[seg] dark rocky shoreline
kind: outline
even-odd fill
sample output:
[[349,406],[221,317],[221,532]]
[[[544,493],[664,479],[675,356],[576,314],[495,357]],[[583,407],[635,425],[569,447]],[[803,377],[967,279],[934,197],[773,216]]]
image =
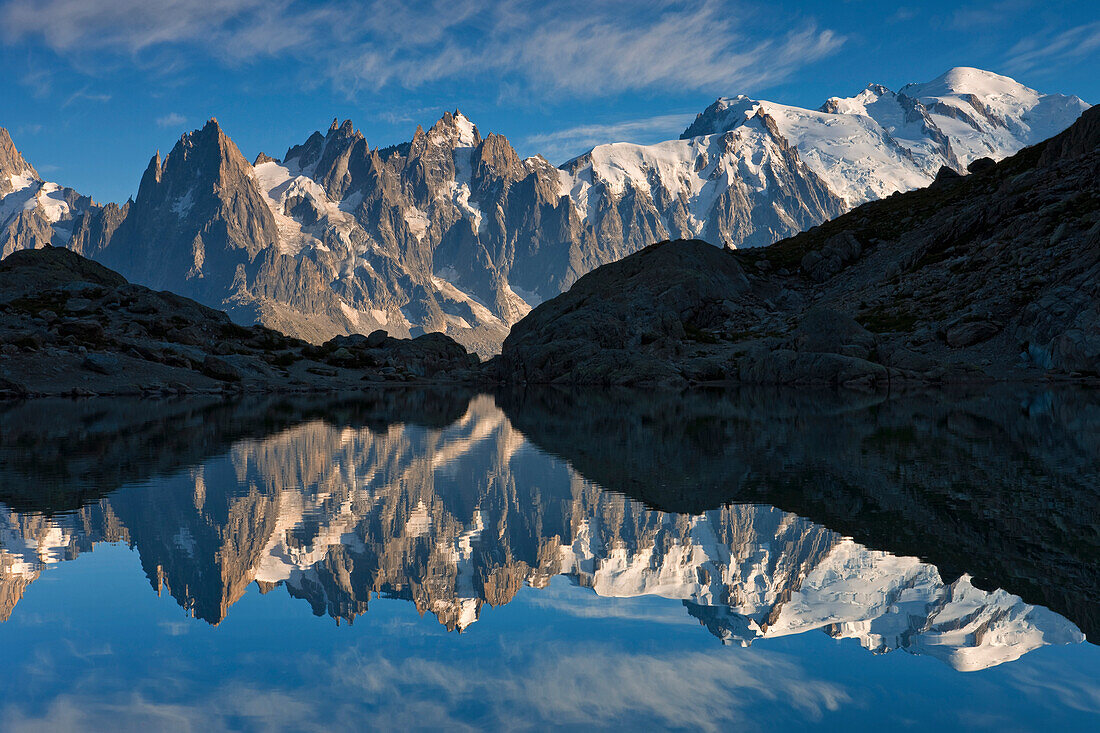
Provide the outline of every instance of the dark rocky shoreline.
[[479,359],[442,334],[426,334],[414,339],[395,339],[382,332],[333,338],[318,347],[261,326],[244,327],[233,323],[227,315],[170,292],[158,292],[126,282],[120,275],[64,248],[48,248],[15,252],[0,263],[0,396],[14,398],[59,395],[120,395],[177,393],[304,392],[357,389],[369,383],[444,382],[473,378]]

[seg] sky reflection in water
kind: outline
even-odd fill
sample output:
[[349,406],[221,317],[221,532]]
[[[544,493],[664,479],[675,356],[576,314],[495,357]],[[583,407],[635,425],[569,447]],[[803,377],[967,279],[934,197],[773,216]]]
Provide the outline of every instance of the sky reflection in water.
[[476,396],[417,392],[320,403],[254,402],[234,406],[87,402],[10,406],[0,417],[0,639],[8,662],[0,676],[0,728],[337,728],[414,722],[417,726],[769,727],[800,724],[861,729],[887,719],[924,728],[1079,726],[1100,714],[1100,657],[1091,643],[1095,614],[1095,522],[1097,406],[1075,393],[913,396],[888,401],[764,393],[715,396],[537,393]]

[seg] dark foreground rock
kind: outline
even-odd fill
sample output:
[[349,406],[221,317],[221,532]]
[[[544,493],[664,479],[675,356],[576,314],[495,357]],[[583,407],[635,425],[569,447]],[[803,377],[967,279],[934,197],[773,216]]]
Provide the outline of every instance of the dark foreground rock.
[[750,286],[737,260],[706,242],[691,240],[673,246],[656,245],[583,276],[569,291],[538,308],[514,327],[505,342],[503,363],[509,375],[528,382],[553,382],[564,378],[577,383],[664,381],[678,379],[680,371],[676,365],[688,342],[705,335],[704,329],[722,325],[739,306],[732,300],[749,295]]
[[357,388],[373,382],[448,381],[472,377],[479,360],[443,334],[427,334],[414,339],[395,339],[380,331],[369,336],[337,337],[318,347],[260,326],[241,327],[221,312],[169,292],[159,292],[128,283],[121,275],[63,248],[49,248],[16,252],[0,262],[0,396],[15,397],[54,394],[121,394],[244,391],[302,391]]
[[663,242],[583,276],[568,292],[539,306],[515,326],[488,372],[501,381],[534,383],[641,384],[721,381],[761,384],[826,384],[878,388],[891,384],[1056,378],[1100,379],[1100,109],[1093,108],[1064,133],[1001,162],[976,165],[968,176],[943,176],[931,187],[873,202],[797,236],[758,250],[726,251],[696,240]]

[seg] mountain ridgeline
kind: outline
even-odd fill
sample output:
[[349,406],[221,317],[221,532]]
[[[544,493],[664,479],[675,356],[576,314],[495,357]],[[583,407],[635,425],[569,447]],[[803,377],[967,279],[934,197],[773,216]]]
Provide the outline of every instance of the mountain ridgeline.
[[1043,95],[1005,77],[965,67],[895,93],[877,84],[850,98],[831,98],[817,111],[737,97],[720,99],[698,116],[680,139],[649,145],[610,142],[558,167],[539,156],[521,158],[505,137],[485,134],[457,110],[398,146],[372,148],[348,120],[291,147],[281,160],[261,152],[250,164],[215,120],[181,138],[166,157],[153,156],[132,202],[103,205],[42,178],[20,155],[6,132],[0,133],[0,253],[58,244],[100,261],[135,283],[172,291],[226,311],[240,324],[259,323],[317,344],[335,335],[383,329],[398,337],[438,331],[485,355],[497,352],[510,327],[536,306],[569,288],[581,275],[666,238],[698,238],[735,248],[766,245],[822,223],[864,202],[929,184],[943,167],[962,173],[978,158],[1001,158],[1067,128],[1088,105],[1075,97]]
[[638,384],[722,381],[749,384],[826,384],[884,389],[908,383],[1067,378],[1096,382],[1100,369],[1100,108],[1091,108],[1064,132],[999,162],[976,160],[965,177],[944,169],[931,186],[865,204],[820,226],[766,247],[730,252],[697,240],[661,242],[585,275],[567,292],[539,306],[514,327],[490,368],[502,381],[536,383]]

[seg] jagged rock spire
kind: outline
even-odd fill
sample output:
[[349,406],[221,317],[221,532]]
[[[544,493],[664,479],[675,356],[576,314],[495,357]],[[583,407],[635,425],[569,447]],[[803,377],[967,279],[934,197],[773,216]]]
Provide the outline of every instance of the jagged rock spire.
[[37,171],[28,163],[16,147],[7,129],[0,127],[0,177],[25,174],[37,179],[39,178]]

